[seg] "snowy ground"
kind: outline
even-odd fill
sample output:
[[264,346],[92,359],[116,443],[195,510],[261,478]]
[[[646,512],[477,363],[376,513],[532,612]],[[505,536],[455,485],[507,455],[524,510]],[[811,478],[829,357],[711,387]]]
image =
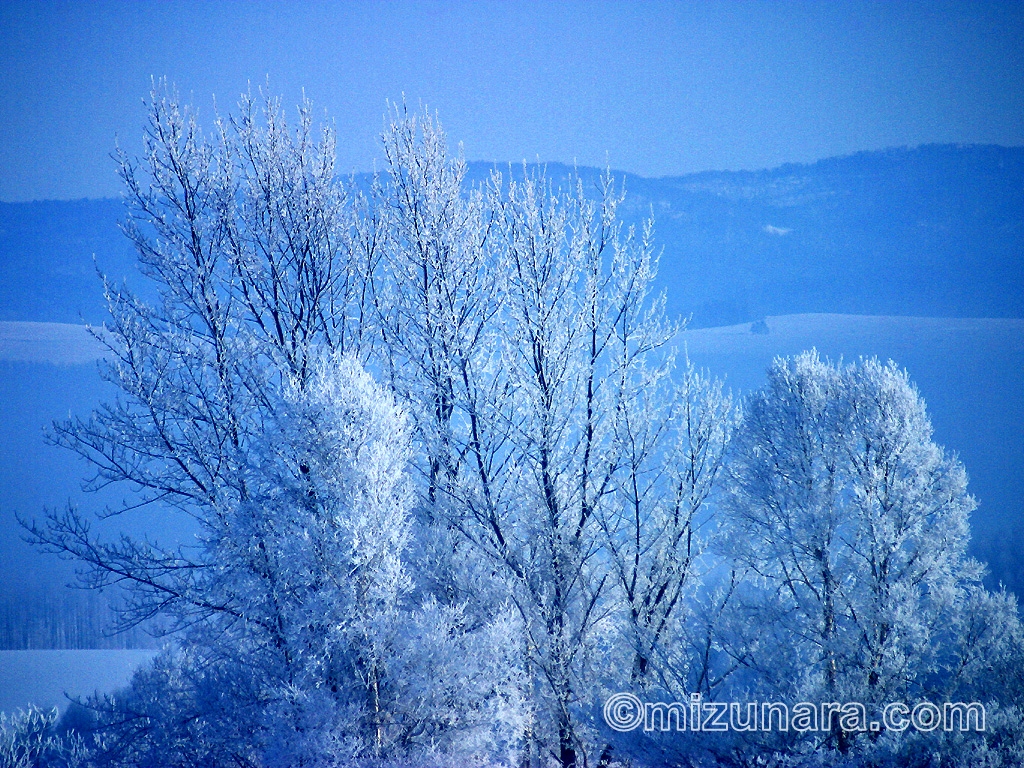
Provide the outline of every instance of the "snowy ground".
[[24,651],[0,651],[0,711],[11,713],[24,708],[31,703],[42,708],[58,707],[62,712],[69,702],[68,696],[84,696],[97,692],[111,692],[128,684],[134,670],[151,659],[157,652],[152,650],[28,650]]
[[[714,373],[727,376],[736,388],[745,389],[762,385],[765,370],[775,356],[793,355],[814,347],[824,356],[852,360],[859,356],[874,356],[894,360],[909,371],[913,380],[922,377],[930,382],[936,372],[943,378],[959,378],[972,366],[991,367],[989,373],[1000,379],[1024,354],[1024,319],[904,317],[827,314],[800,314],[766,317],[760,333],[752,331],[753,323],[685,331],[679,337],[680,353],[685,348],[695,363],[711,368]],[[928,399],[929,392],[922,385],[922,394]]]
[[76,365],[91,362],[101,357],[105,351],[102,345],[92,337],[84,326],[60,323],[24,322],[0,322],[0,360],[67,365]]

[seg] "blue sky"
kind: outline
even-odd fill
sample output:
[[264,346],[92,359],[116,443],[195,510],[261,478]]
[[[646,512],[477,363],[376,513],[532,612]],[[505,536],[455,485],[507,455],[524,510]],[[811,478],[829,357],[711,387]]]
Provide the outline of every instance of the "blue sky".
[[436,110],[451,139],[463,144],[467,159],[560,161],[599,165],[655,176],[716,169],[753,169],[884,147],[939,142],[1024,144],[1024,3],[720,2],[669,3],[391,2],[299,3],[275,2],[3,2],[0,6],[0,201],[114,196],[119,190],[110,155],[117,135],[125,149],[138,151],[150,76],[166,76],[210,118],[215,94],[222,113],[230,110],[241,90],[267,82],[291,104],[304,92],[334,121],[339,133],[339,170],[369,170],[378,156],[377,140],[387,100],[402,99]]

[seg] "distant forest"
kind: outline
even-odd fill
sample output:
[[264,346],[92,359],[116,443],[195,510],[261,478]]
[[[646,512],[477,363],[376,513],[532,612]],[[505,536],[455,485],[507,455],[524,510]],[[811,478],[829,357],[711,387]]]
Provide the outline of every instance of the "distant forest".
[[113,631],[117,618],[107,594],[89,590],[60,590],[40,588],[28,594],[4,593],[0,599],[0,650],[73,649],[124,649],[156,647],[156,641],[139,626],[120,632]]

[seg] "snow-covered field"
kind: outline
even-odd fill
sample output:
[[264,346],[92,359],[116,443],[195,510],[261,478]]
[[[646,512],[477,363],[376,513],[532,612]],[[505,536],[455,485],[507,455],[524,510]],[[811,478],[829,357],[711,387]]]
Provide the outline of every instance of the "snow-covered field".
[[[736,387],[744,389],[762,384],[765,370],[775,356],[792,355],[814,347],[824,356],[851,358],[874,355],[884,359],[893,359],[908,370],[915,380],[922,376],[930,380],[937,367],[943,379],[960,377],[968,366],[991,366],[996,375],[1006,375],[1024,356],[1024,320],[997,318],[949,318],[847,315],[835,314],[800,314],[768,317],[764,321],[768,332],[752,332],[752,323],[684,331],[679,338],[680,352],[685,348],[694,362],[711,368],[714,373],[728,376]],[[929,393],[921,387],[927,400]]]
[[135,669],[149,661],[157,652],[152,650],[25,650],[21,651],[0,651],[0,711],[10,713],[26,707],[31,703],[42,708],[58,707],[62,712],[69,702],[68,696],[86,696],[95,692],[111,692],[126,685]]
[[77,365],[95,360],[103,356],[104,348],[87,330],[84,326],[60,323],[26,322],[0,322],[0,360],[68,365]]

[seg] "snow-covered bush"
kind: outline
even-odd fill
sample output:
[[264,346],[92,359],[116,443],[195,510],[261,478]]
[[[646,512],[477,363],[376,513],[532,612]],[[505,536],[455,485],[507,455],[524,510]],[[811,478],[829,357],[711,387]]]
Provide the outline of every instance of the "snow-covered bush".
[[59,719],[57,709],[44,710],[30,706],[26,709],[9,714],[0,712],[0,768],[38,768],[42,766],[57,768],[73,768],[83,764],[87,752],[81,737],[73,733],[58,734],[56,727]]

